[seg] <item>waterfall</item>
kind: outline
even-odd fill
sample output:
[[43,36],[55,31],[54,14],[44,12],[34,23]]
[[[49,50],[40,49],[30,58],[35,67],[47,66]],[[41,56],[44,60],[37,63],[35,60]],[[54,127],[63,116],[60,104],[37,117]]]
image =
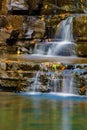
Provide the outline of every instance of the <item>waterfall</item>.
[[73,17],[68,17],[68,18],[64,20],[60,23],[60,27],[57,28],[55,35],[55,39],[60,39],[62,41],[70,41],[68,42],[73,41],[73,36],[72,29],[73,21],[72,23]]
[[58,41],[56,43],[55,45],[53,42],[53,45],[50,50],[50,47],[47,54],[50,55],[57,55],[68,56],[72,56],[76,54],[76,46],[74,42],[72,41],[74,41],[73,36],[73,31],[72,33],[73,27],[72,29],[73,25],[73,17],[68,17],[68,18],[62,21],[55,34],[54,40]]
[[65,93],[73,93],[73,79],[72,75],[68,76],[63,76],[62,85],[62,92]]
[[54,92],[58,92],[60,87],[59,84],[60,86],[59,81],[59,79],[57,78],[53,78],[55,79],[51,79],[51,84],[53,93]]
[[72,75],[70,82],[70,84],[69,93],[73,93],[73,87],[74,83],[73,85],[74,81],[74,79]]
[[60,27],[58,27],[54,37],[54,40],[50,42],[45,42],[41,44],[36,44],[34,51],[34,54],[51,55],[55,55],[64,56],[75,56],[76,54],[76,46],[74,42],[72,41],[74,41],[73,36],[73,31],[72,33],[73,27],[73,16],[69,17],[61,22],[60,25]]
[[57,92],[58,82],[58,80],[56,79],[54,79],[54,85],[53,83],[54,92]]
[[57,5],[57,0],[55,0],[55,5]]
[[35,76],[34,78],[34,82],[32,86],[32,91],[34,92],[38,90],[39,88],[39,81],[38,80],[40,72],[38,71]]

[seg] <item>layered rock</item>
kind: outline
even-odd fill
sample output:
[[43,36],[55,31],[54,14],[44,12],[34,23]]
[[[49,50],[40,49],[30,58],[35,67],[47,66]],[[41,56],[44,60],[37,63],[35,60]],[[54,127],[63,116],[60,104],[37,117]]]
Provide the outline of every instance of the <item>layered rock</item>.
[[[40,41],[36,39],[43,39],[47,27],[49,28],[51,32],[50,37],[51,35],[51,39],[55,33],[56,28],[59,23],[70,15],[70,13],[86,13],[86,1],[84,0],[45,0],[41,1],[39,0],[38,2],[42,2],[41,8],[37,9],[37,1],[35,0],[26,0],[25,3],[31,5],[30,8],[28,6],[30,12],[27,12],[31,15],[35,15],[34,17],[30,16],[29,18],[31,19],[27,20],[24,20],[29,17],[24,18],[24,16],[9,15],[7,19],[3,19],[0,23],[0,30],[1,28],[0,37],[0,54],[1,52],[6,56],[4,61],[1,57],[0,62],[0,87],[1,89],[5,89],[19,91],[28,91],[26,90],[28,87],[28,90],[33,91],[32,86],[37,85],[35,82],[35,78],[39,77],[38,78],[38,85],[40,86],[39,91],[36,87],[36,91],[47,92],[48,92],[49,88],[53,91],[61,92],[62,90],[63,84],[65,79],[67,81],[68,78],[72,79],[73,75],[74,76],[73,83],[73,93],[76,94],[80,94],[79,92],[80,88],[84,87],[84,85],[86,90],[87,84],[87,66],[84,65],[85,71],[85,73],[82,69],[83,72],[79,74],[76,69],[75,66],[70,68],[70,66],[66,67],[66,65],[60,65],[52,63],[45,63],[41,64],[37,63],[32,63],[24,61],[20,61],[19,59],[16,59],[16,61],[13,60],[12,55],[11,56],[11,60],[6,60],[9,59],[7,54],[11,54],[29,53],[30,46],[34,47],[32,43],[36,43]],[[85,15],[82,15],[74,17],[73,22],[73,32],[75,41],[77,45],[77,55],[80,56],[87,56],[87,16]],[[22,41],[20,40],[12,46],[6,44],[6,39],[9,38],[12,30],[19,30],[20,34],[18,38],[21,39],[24,34],[23,30],[26,32],[27,31],[23,29],[23,25],[24,21],[28,28],[32,30],[33,30],[34,34],[29,41]],[[7,14],[7,9],[6,5],[7,1],[3,0],[0,4],[0,14]],[[68,69],[70,73],[67,74],[71,75],[63,75],[67,72],[67,68]],[[56,87],[52,85],[56,82],[57,86],[56,90],[55,88]],[[82,93],[83,96],[86,93]],[[31,41],[32,37],[34,39]],[[39,9],[40,12],[38,12],[38,9]],[[38,16],[38,15],[42,15],[43,16]],[[81,66],[77,68],[81,68]],[[11,29],[8,28],[11,27]],[[71,71],[73,70],[74,72]]]
[[77,44],[77,55],[85,57],[87,56],[87,16],[85,15],[79,15],[75,17],[74,16],[73,23],[73,32],[74,38]]
[[[35,91],[48,92],[52,91],[53,92],[65,92],[69,93],[70,91],[70,87],[72,87],[72,91],[71,93],[78,94],[80,94],[79,92],[82,87],[84,86],[86,91],[87,83],[87,65],[76,65],[78,66],[71,64],[65,64],[57,62],[53,63],[46,62],[44,63],[38,63],[26,62],[22,60],[16,61],[18,60],[8,60],[3,59],[0,63],[0,88],[1,90],[10,91],[14,91],[18,92],[23,91]],[[81,93],[83,95],[87,94],[87,92],[83,92],[85,93]],[[65,85],[66,83],[66,87]],[[71,85],[72,83],[72,86]]]

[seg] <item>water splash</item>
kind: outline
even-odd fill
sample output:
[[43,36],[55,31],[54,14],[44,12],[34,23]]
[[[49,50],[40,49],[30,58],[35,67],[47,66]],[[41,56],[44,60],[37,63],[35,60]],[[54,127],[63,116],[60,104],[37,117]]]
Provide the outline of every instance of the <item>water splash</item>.
[[72,56],[76,55],[76,47],[75,43],[66,41],[61,41],[63,42],[57,42],[57,43],[52,45],[51,48],[50,47],[47,53],[47,55],[53,55],[66,56]]

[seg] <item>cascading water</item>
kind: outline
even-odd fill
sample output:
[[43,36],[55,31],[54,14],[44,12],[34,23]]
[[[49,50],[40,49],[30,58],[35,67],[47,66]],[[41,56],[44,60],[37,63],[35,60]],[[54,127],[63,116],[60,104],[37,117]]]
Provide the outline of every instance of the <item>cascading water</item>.
[[60,39],[61,41],[65,41],[69,42],[73,41],[73,36],[72,29],[73,21],[72,23],[73,17],[68,17],[68,18],[64,20],[60,23],[60,27],[57,28],[54,39]]
[[68,18],[64,20],[60,23],[60,27],[58,27],[58,28],[55,35],[54,40],[58,41],[57,40],[59,41],[55,43],[57,44],[53,44],[52,48],[51,46],[52,49],[49,48],[48,53],[48,55],[58,55],[67,56],[71,56],[75,55],[75,45],[73,41],[74,41],[73,36],[73,32],[72,34],[73,27],[72,29],[73,25],[73,20],[72,22],[73,18],[74,17],[68,17]]
[[[34,51],[34,54],[49,55],[67,56],[71,56],[75,55],[75,46],[73,36],[72,29],[73,31],[73,17],[68,17],[68,18],[64,20],[60,23],[60,27],[58,27],[53,41],[49,42],[43,42],[39,44],[36,44]],[[61,76],[57,75],[56,76],[55,73],[53,78],[49,76],[50,78],[50,82],[49,80],[48,85],[47,87],[51,88],[51,91],[54,92],[71,93],[73,93],[73,80],[72,75],[68,76],[69,75],[63,75],[61,79]],[[33,84],[33,89],[31,90],[36,91],[37,91],[38,88],[39,90],[38,86],[40,76],[40,72],[41,71],[37,72],[34,83]],[[41,83],[39,86],[40,87]],[[43,84],[42,85],[43,87]]]
[[61,92],[61,79],[57,78],[53,78],[52,80],[51,78],[51,84],[50,84],[52,87],[52,91],[55,92]]
[[36,44],[34,51],[34,54],[51,55],[55,55],[64,56],[71,56],[75,55],[75,50],[76,46],[73,41],[74,41],[73,36],[73,32],[72,34],[73,27],[72,29],[73,25],[73,16],[72,16],[70,17],[69,17],[61,22],[60,25],[60,27],[58,27],[54,37],[54,40],[50,42],[45,42],[41,44]]
[[32,89],[33,92],[38,91],[39,87],[39,80],[38,82],[40,72],[38,71],[35,76],[34,79],[34,84],[33,82],[32,86],[33,84]]
[[62,85],[62,92],[65,93],[72,93],[73,95],[73,78],[70,74],[70,76],[63,76]]

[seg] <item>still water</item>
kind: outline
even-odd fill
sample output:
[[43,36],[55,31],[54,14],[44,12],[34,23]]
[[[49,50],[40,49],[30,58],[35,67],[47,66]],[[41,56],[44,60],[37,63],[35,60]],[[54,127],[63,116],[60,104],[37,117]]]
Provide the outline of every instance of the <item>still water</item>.
[[10,93],[0,92],[0,130],[87,130],[87,97],[82,97],[70,95],[52,94],[36,94],[20,93],[22,94],[16,93],[18,94]]

